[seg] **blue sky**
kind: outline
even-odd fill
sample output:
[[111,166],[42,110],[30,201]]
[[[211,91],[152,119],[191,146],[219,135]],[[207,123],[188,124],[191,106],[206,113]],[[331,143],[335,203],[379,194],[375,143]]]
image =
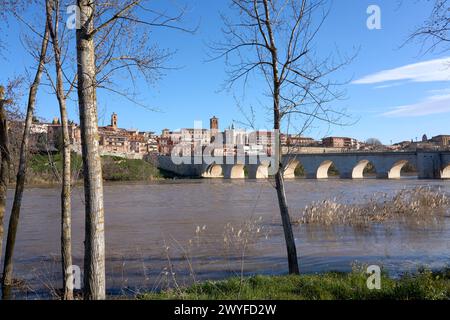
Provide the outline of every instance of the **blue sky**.
[[[329,127],[317,122],[306,134],[318,139],[327,135],[351,136],[363,140],[375,136],[385,143],[421,138],[424,133],[430,136],[441,134],[450,134],[450,70],[444,67],[450,64],[450,52],[437,52],[422,54],[418,42],[401,46],[412,31],[426,19],[431,11],[430,1],[403,1],[402,5],[393,0],[335,0],[331,2],[330,14],[318,37],[316,47],[322,52],[326,53],[338,48],[340,52],[351,55],[358,49],[358,55],[350,65],[332,76],[338,80],[353,80],[346,85],[346,100],[334,102],[337,108],[345,108],[356,122],[353,126]],[[113,111],[119,114],[119,126],[159,132],[164,128],[192,127],[195,120],[202,120],[206,127],[209,123],[208,119],[214,115],[219,117],[221,129],[235,121],[244,120],[237,107],[233,92],[220,91],[226,78],[224,60],[206,62],[208,50],[207,44],[220,38],[222,23],[219,16],[220,11],[231,16],[226,0],[203,0],[185,1],[190,5],[185,20],[187,25],[200,25],[195,35],[162,29],[153,31],[151,39],[161,47],[173,49],[178,51],[167,65],[181,67],[174,70],[168,70],[161,80],[150,86],[145,83],[139,84],[140,100],[161,111],[152,112],[110,93],[98,92],[99,125],[109,124],[109,116]],[[26,31],[25,27],[12,21],[6,35],[11,47],[1,65],[0,81],[4,82],[6,78],[22,73],[33,64],[29,56],[23,48],[19,35]],[[42,89],[38,97],[37,115],[50,120],[59,113],[56,98]],[[381,10],[382,30],[369,30],[366,26],[367,6],[377,4]],[[257,83],[246,93],[244,105],[257,104],[263,89]],[[259,127],[271,127],[264,109],[257,114]],[[76,102],[69,102],[70,118],[78,122]],[[183,4],[183,0],[160,2],[160,4]]]

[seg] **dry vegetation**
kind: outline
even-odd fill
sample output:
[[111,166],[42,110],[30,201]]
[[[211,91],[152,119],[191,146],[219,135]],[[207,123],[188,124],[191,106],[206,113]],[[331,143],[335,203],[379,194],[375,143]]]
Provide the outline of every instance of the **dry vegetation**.
[[313,224],[329,226],[332,225],[349,225],[353,226],[364,225],[368,225],[371,223],[379,223],[396,220],[396,221],[411,218],[433,218],[437,215],[444,213],[446,210],[438,210],[450,207],[450,196],[441,190],[423,186],[412,189],[405,189],[398,191],[393,197],[386,193],[376,194],[369,198],[367,202],[363,204],[348,204],[340,203],[337,198],[314,202],[310,206],[306,206],[300,215],[294,219],[294,222],[300,224]]

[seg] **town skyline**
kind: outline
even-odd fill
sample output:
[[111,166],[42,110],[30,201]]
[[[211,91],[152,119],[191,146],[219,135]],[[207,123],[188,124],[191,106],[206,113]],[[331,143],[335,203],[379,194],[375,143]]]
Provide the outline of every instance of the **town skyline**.
[[[208,146],[212,148],[214,154],[228,155],[247,154],[272,154],[274,142],[273,130],[253,128],[249,130],[232,125],[221,128],[219,118],[212,116],[209,120],[209,126],[204,126],[199,122],[194,122],[194,126],[177,129],[164,128],[159,134],[153,131],[143,131],[121,127],[119,123],[119,114],[112,112],[109,125],[99,127],[98,141],[101,155],[109,155],[135,159],[143,159],[157,155],[171,156],[181,152],[184,156],[194,154]],[[279,136],[283,154],[296,153],[317,153],[359,151],[411,151],[424,150],[433,151],[450,149],[450,135],[442,134],[429,137],[425,134],[421,135],[421,139],[396,141],[387,146],[374,137],[364,142],[352,137],[330,136],[315,138],[288,132],[280,132]],[[54,117],[52,122],[40,122],[36,118],[31,127],[32,151],[40,153],[56,152],[60,149],[61,133],[61,124],[58,117]],[[75,122],[70,120],[69,133],[72,151],[81,154],[82,150],[81,127]],[[15,121],[16,125],[23,125],[22,121]]]
[[[357,138],[357,137],[342,135],[335,135],[331,134],[322,136],[311,136],[306,134],[295,132],[287,132],[282,130],[280,133],[295,136],[305,137],[314,139],[317,141],[328,138],[347,138],[354,139],[360,142],[365,142],[371,139],[378,139],[384,145],[391,145],[403,142],[418,142],[422,141],[424,136],[430,137],[439,136],[447,136],[449,132],[444,130],[436,134],[431,135],[426,132],[419,133],[409,139],[399,140],[393,139],[390,143],[385,143],[375,135],[370,136],[363,140]],[[117,118],[116,122],[116,127],[122,129],[132,132],[144,132],[153,134],[158,136],[166,130],[173,132],[177,132],[188,129],[196,129],[200,130],[204,129],[209,130],[209,120],[216,117],[216,115],[210,115],[207,123],[201,120],[193,120],[190,125],[174,128],[167,125],[163,125],[161,130],[159,131],[152,128],[143,129],[137,128],[122,126]],[[263,128],[250,128],[237,124],[234,122],[224,125],[220,122],[218,122],[219,127],[218,129],[223,132],[230,129],[243,130],[249,132],[261,130],[265,130],[269,131],[274,130],[269,127]],[[54,124],[58,121],[58,125],[60,120],[58,116],[54,116],[51,120],[44,118],[36,118],[35,122],[41,123]],[[99,127],[107,127],[111,126],[111,118],[109,118],[108,123],[99,120]],[[79,124],[77,120],[69,119],[70,122],[78,126]],[[114,111],[109,115],[111,116],[115,115],[117,116],[121,115]]]

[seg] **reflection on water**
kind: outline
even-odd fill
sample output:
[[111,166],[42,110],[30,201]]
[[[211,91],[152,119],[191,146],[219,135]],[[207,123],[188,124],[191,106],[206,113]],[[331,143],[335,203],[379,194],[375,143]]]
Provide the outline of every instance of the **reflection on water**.
[[[243,273],[247,274],[258,273],[279,274],[288,271],[275,191],[268,181],[179,180],[144,184],[113,184],[105,186],[107,269],[107,286],[110,292],[132,293],[140,289],[157,289],[168,285],[188,283],[194,279],[217,278]],[[318,272],[330,270],[350,270],[353,262],[380,264],[394,274],[426,265],[432,268],[445,266],[450,260],[450,220],[448,212],[433,224],[414,223],[402,224],[373,224],[369,232],[358,232],[346,226],[330,228],[298,224],[294,228],[302,272]],[[27,280],[29,299],[59,285],[59,190],[54,188],[28,188],[25,193],[15,257],[15,276]],[[443,181],[425,181],[411,179],[394,181],[368,179],[360,181],[331,180],[330,181],[300,180],[287,181],[287,195],[292,215],[297,214],[310,202],[337,197],[349,203],[362,203],[376,192],[393,193],[400,189],[428,185],[439,187],[450,194],[450,183]],[[83,195],[81,187],[73,192],[73,245],[74,263],[83,266]],[[11,209],[12,191],[8,199]]]

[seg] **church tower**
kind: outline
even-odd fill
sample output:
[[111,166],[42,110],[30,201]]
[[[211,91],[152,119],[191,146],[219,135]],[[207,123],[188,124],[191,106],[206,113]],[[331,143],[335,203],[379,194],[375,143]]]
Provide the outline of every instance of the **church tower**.
[[216,141],[216,137],[218,136],[218,132],[219,126],[218,121],[219,119],[214,116],[211,118],[210,119],[210,142],[212,142]]
[[210,127],[211,131],[214,130],[218,131],[218,117],[217,119],[214,115],[210,120]]
[[111,117],[111,127],[114,127],[112,128],[117,129],[117,125],[118,117],[116,113],[113,113]]

